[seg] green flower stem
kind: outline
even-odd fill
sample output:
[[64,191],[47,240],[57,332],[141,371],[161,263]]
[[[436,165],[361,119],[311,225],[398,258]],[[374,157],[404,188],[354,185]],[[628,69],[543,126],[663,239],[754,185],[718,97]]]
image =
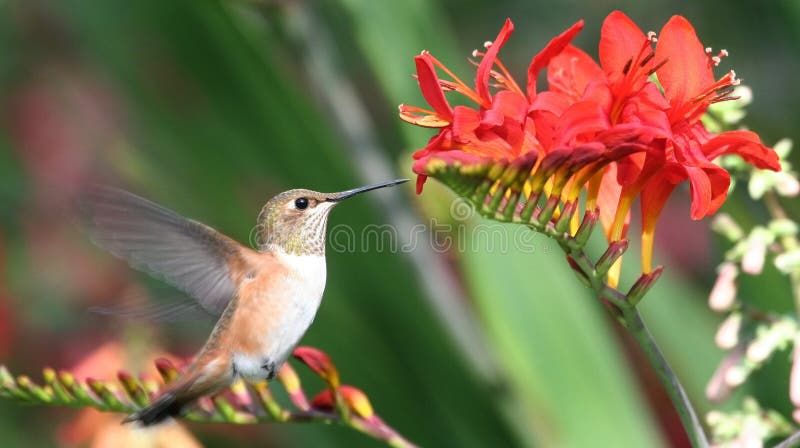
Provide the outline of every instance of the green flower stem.
[[[708,441],[701,424],[681,383],[669,365],[642,319],[636,306],[631,304],[626,296],[620,292],[616,288],[612,288],[599,276],[594,264],[582,248],[574,248],[568,251],[570,257],[588,280],[590,287],[598,297],[605,299],[623,327],[628,331],[643,351],[649,362],[656,371],[661,382],[671,399],[689,439],[694,447],[709,447]],[[559,240],[564,238],[560,235],[549,235]]]
[[680,417],[683,426],[691,442],[694,447],[708,447],[708,441],[699,420],[683,387],[678,378],[672,370],[646,326],[637,308],[631,307],[622,310],[622,316],[626,328],[638,344],[653,367],[671,399],[674,406]]
[[774,446],[774,448],[789,448],[796,447],[800,439],[800,432],[796,432],[787,438],[781,442]]
[[[584,247],[588,238],[575,236],[560,230],[546,216],[540,221],[533,212],[527,220],[524,216],[513,216],[510,221],[525,225],[555,240],[566,254],[572,268],[597,297],[604,301],[620,323],[632,336],[641,348],[660,379],[678,413],[685,431],[693,446],[697,448],[705,448],[709,446],[707,438],[700,422],[682,385],[664,357],[655,341],[645,325],[636,306],[641,299],[641,294],[636,297],[631,297],[608,285],[605,279],[605,269],[597,269],[603,258],[597,262],[593,262],[591,257],[585,252]],[[483,216],[500,221],[509,221],[499,213],[497,204],[486,204],[482,199],[486,193],[478,188],[469,198]],[[599,211],[595,210],[585,213],[583,225],[587,226],[586,234],[590,233],[599,216]],[[621,251],[614,256],[620,256],[627,248],[626,241],[616,241],[608,247],[616,247]],[[648,280],[650,287],[657,277],[645,278],[658,273],[654,271],[650,274],[642,274],[641,280]]]
[[683,426],[693,446],[699,448],[704,448],[709,446],[707,438],[695,411],[679,379],[671,368],[645,324],[636,306],[632,304],[627,295],[608,285],[601,274],[596,268],[597,264],[593,262],[580,245],[572,244],[572,238],[567,234],[557,232],[545,227],[538,230],[556,240],[574,262],[574,267],[587,281],[588,286],[592,289],[599,298],[604,299],[621,324],[631,335],[643,351],[649,362],[655,370],[662,384],[666,390],[681,420]]
[[[588,255],[580,248],[574,248],[568,251],[570,257],[588,280],[589,286],[599,298],[605,299],[611,309],[621,324],[631,335],[643,351],[649,362],[656,371],[661,382],[671,399],[689,439],[694,447],[708,447],[708,441],[699,420],[683,387],[678,378],[672,370],[643,321],[636,306],[629,302],[627,296],[616,289],[611,287],[602,279]],[[550,235],[558,240],[563,239],[562,235]]]
[[[415,446],[390,427],[377,418],[368,419],[356,416],[352,412],[342,415],[339,408],[330,411],[316,410],[292,410],[283,408],[273,399],[266,382],[248,386],[239,395],[248,395],[252,400],[252,406],[236,402],[236,390],[219,394],[212,399],[213,407],[210,411],[196,409],[182,416],[187,420],[202,423],[212,423],[253,424],[273,422],[286,423],[305,423],[316,422],[328,424],[337,424],[348,427],[398,448],[411,448]],[[108,412],[132,413],[145,404],[139,400],[138,393],[145,390],[141,380],[125,373],[121,374],[119,383],[93,379],[80,382],[67,372],[61,372],[57,375],[50,369],[45,369],[44,376],[47,386],[41,387],[26,376],[14,377],[4,366],[0,365],[0,397],[30,404],[85,408],[89,407]]]

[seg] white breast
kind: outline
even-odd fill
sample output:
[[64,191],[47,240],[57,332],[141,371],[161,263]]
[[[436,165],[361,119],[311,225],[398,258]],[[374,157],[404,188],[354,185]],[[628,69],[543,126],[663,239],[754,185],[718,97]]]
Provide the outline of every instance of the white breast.
[[263,352],[255,357],[251,354],[233,353],[233,360],[240,375],[248,379],[255,380],[266,378],[266,372],[263,367],[266,362],[274,363],[276,368],[283,364],[310,326],[320,305],[326,282],[326,268],[325,257],[321,255],[297,255],[276,253],[281,263],[288,267],[290,273],[282,283],[280,297],[265,297],[278,319],[263,335]]
[[316,297],[320,299],[323,293],[326,282],[326,263],[324,255],[297,255],[278,252],[277,255],[278,259],[294,273],[294,282],[303,294]]

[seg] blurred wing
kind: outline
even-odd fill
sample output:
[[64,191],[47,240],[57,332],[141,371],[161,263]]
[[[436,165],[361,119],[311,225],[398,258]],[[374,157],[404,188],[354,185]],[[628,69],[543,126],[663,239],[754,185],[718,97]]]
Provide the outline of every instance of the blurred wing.
[[93,241],[116,256],[128,261],[131,266],[160,278],[191,296],[207,311],[220,316],[236,292],[236,286],[230,266],[246,267],[244,252],[250,250],[204,224],[183,217],[161,206],[123,190],[102,186],[91,186],[81,196],[78,208],[81,221],[90,233]]
[[201,306],[197,301],[185,296],[175,296],[159,297],[154,301],[139,290],[138,292],[125,294],[121,299],[114,300],[109,303],[90,307],[88,311],[92,313],[109,316],[126,320],[157,322],[202,321],[206,321],[213,316]]

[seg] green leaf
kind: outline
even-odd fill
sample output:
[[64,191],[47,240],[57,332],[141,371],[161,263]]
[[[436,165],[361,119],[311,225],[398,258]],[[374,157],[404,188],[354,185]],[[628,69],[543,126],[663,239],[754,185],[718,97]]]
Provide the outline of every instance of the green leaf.
[[657,446],[661,444],[659,432],[642,400],[637,384],[610,328],[607,312],[590,292],[575,281],[559,249],[552,241],[540,237],[534,253],[525,253],[511,245],[505,250],[486,250],[488,235],[514,235],[522,226],[495,224],[482,221],[466,233],[477,237],[476,246],[470,246],[459,258],[472,295],[486,326],[503,372],[508,376],[508,393],[498,397],[521,426],[530,425],[534,438],[544,446]]

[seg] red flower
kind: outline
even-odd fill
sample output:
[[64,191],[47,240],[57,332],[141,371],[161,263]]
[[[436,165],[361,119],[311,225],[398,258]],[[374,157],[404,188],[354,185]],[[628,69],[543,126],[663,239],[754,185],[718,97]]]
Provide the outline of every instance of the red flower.
[[[690,23],[682,16],[673,16],[662,29],[654,53],[650,48],[650,42],[655,40],[651,35],[647,36],[624,14],[618,11],[610,14],[604,22],[600,47],[601,62],[609,81],[614,99],[611,122],[651,119],[650,126],[663,129],[665,140],[663,149],[633,156],[627,162],[635,161],[627,176],[629,182],[618,178],[618,183],[623,186],[610,237],[615,240],[623,236],[622,223],[635,196],[641,194],[643,230],[643,271],[651,270],[652,245],[656,222],[669,196],[677,184],[689,179],[692,195],[691,218],[700,219],[715,212],[725,200],[730,182],[729,173],[711,161],[722,154],[737,154],[758,168],[780,170],[776,153],[763,145],[757,134],[747,131],[732,131],[714,135],[707,131],[700,119],[711,104],[737,98],[730,95],[739,82],[732,71],[716,81],[712,68],[727,54],[724,50],[714,57],[703,47]],[[663,96],[648,78],[654,71],[663,88]],[[637,110],[633,117],[626,117],[625,109]],[[649,158],[651,170],[645,170],[645,158]],[[613,113],[621,111],[619,118]],[[663,127],[665,117],[668,128]]]
[[[732,71],[715,81],[712,69],[727,52],[714,56],[703,48],[688,20],[674,15],[662,30],[660,40],[652,33],[645,34],[625,15],[617,10],[607,17],[601,30],[600,63],[569,43],[583,26],[582,20],[554,39],[532,60],[528,72],[528,82],[524,93],[496,56],[514,28],[508,20],[494,42],[488,43],[486,54],[475,52],[473,56],[482,58],[477,70],[475,89],[470,88],[426,51],[415,58],[421,91],[433,110],[400,105],[400,118],[415,124],[440,129],[424,148],[414,154],[414,170],[418,175],[418,193],[428,174],[440,175],[442,166],[455,166],[465,173],[492,173],[487,167],[517,163],[522,174],[529,174],[525,186],[532,189],[546,178],[545,192],[566,203],[575,202],[581,191],[586,191],[586,209],[599,208],[609,242],[624,238],[630,209],[636,198],[641,197],[643,229],[642,271],[650,272],[653,235],[656,221],[675,185],[689,179],[692,195],[691,215],[695,220],[714,213],[725,200],[730,181],[729,174],[712,161],[722,154],[735,154],[759,168],[780,170],[776,153],[762,144],[757,134],[749,131],[732,131],[714,135],[706,129],[700,119],[712,103],[734,99],[732,89],[738,83]],[[444,93],[454,90],[472,100],[478,107],[451,106]],[[536,78],[547,67],[548,90],[537,92]],[[439,79],[437,68],[447,74],[452,80]],[[490,94],[490,79],[498,86],[495,95]],[[651,79],[656,74],[663,90]],[[614,269],[609,282],[616,283]],[[527,166],[522,160],[534,161]]]
[[[561,147],[581,144],[580,136],[605,130],[609,124],[601,109],[592,101],[575,101],[570,104],[551,102],[546,92],[540,95],[536,89],[536,78],[552,59],[562,52],[584,25],[581,20],[555,38],[532,60],[528,72],[528,82],[524,93],[497,57],[499,51],[513,31],[513,24],[508,20],[494,41],[486,44],[486,53],[475,51],[473,56],[482,58],[477,70],[475,89],[469,87],[428,52],[415,57],[417,75],[422,93],[432,110],[404,105],[400,105],[400,117],[404,120],[421,126],[439,128],[439,133],[432,138],[426,147],[414,154],[414,170],[418,175],[417,191],[421,192],[432,159],[442,160],[448,163],[475,164],[514,160],[530,152],[542,157]],[[465,96],[477,104],[477,109],[464,106],[451,107],[443,93],[453,90]],[[498,84],[498,91],[493,96],[489,90],[490,79]],[[446,73],[452,80],[439,79],[436,68]]]

